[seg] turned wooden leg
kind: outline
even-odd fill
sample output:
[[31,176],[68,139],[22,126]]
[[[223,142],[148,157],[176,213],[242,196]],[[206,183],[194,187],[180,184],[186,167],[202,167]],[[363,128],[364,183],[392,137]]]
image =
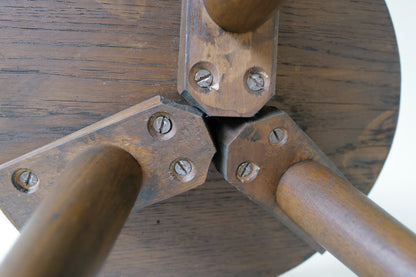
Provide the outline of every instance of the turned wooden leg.
[[23,229],[20,237],[0,267],[0,276],[5,277],[90,276],[98,271],[109,253],[133,206],[140,190],[142,174],[138,162],[128,153],[122,149],[111,146],[95,146],[81,154],[72,162],[58,180],[55,191],[48,196],[37,209]]
[[277,189],[277,201],[285,213],[325,248],[349,267],[360,276],[401,276],[405,277],[416,276],[416,238],[414,234],[350,184],[327,168],[315,162],[308,161],[296,164],[289,168],[280,180]]
[[228,31],[242,33],[254,30],[265,22],[271,17],[273,16],[283,0],[264,0],[260,1],[252,0],[204,0],[205,7],[211,17],[219,26]]

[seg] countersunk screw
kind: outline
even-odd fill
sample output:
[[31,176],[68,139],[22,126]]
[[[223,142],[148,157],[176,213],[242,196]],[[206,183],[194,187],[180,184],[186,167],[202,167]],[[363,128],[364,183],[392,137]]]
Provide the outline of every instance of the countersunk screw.
[[247,79],[247,84],[249,89],[256,92],[261,90],[264,89],[264,79],[262,75],[258,73],[250,73]]
[[247,178],[253,171],[253,167],[252,163],[248,162],[242,162],[244,163],[240,164],[237,170],[237,173],[239,177],[243,178]]
[[195,75],[195,81],[199,87],[204,88],[210,88],[213,82],[213,77],[211,72],[205,69],[200,69]]
[[167,117],[163,115],[159,115],[161,116],[156,117],[153,122],[153,127],[157,134],[166,134],[170,132],[172,128],[172,124],[171,120]]
[[39,183],[39,179],[37,175],[32,171],[28,169],[27,169],[22,168],[15,171],[12,176],[12,181],[15,187],[19,190],[23,192],[30,192],[34,191]]
[[283,141],[286,137],[286,131],[280,128],[276,128],[270,132],[269,137],[269,141],[273,144],[277,144]]
[[184,177],[189,176],[192,170],[192,166],[190,162],[182,159],[177,161],[176,162],[174,165],[174,170],[177,175],[181,177]]
[[37,175],[30,171],[24,171],[20,174],[19,178],[20,182],[28,187],[33,187],[37,185],[39,180],[37,176]]
[[251,162],[245,161],[238,166],[237,171],[237,177],[242,183],[251,181],[256,178],[258,174],[260,169],[259,166]]

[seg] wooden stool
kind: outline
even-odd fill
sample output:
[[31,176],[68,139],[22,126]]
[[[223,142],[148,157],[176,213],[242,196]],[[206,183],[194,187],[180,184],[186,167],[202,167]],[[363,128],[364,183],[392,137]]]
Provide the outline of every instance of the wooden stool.
[[[160,95],[180,103],[187,104],[177,93],[177,74],[181,5],[179,0],[153,1],[135,0],[51,2],[19,0],[0,4],[0,154],[0,162],[4,163],[10,160],[156,95]],[[400,89],[400,69],[396,43],[390,18],[383,0],[343,1],[320,0],[312,2],[305,0],[294,1],[288,0],[281,7],[279,17],[279,39],[276,84],[276,95],[267,103],[288,113],[334,163],[351,183],[366,194],[370,191],[382,167],[392,141],[397,120]],[[206,184],[175,197],[131,213],[116,243],[99,276],[276,276],[303,262],[317,252],[281,223],[230,186],[211,165]],[[41,197],[33,197],[26,205],[17,207],[0,201],[1,208],[19,230],[41,201]],[[4,190],[9,184],[0,184],[0,195]],[[19,198],[26,196],[17,190],[14,197]]]

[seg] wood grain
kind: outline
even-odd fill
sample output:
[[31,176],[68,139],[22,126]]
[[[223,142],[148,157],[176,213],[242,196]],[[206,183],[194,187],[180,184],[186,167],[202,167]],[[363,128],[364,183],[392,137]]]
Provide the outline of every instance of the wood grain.
[[[176,90],[181,5],[177,0],[156,1],[132,0],[97,1],[75,0],[70,2],[17,0],[0,2],[0,162],[5,162],[158,94],[183,103]],[[287,112],[360,190],[369,192],[383,164],[392,140],[397,118],[400,84],[399,59],[393,30],[386,6],[383,0],[341,1],[320,0],[312,2],[305,0],[287,0],[280,10],[276,95],[269,103]],[[144,209],[130,216],[100,276],[275,276],[306,260],[314,251],[276,220],[225,182],[212,167],[206,185]]]
[[[188,106],[181,106],[156,96],[149,99],[93,124],[15,159],[0,165],[0,182],[3,186],[0,202],[5,206],[3,211],[17,227],[21,227],[30,217],[32,213],[42,201],[59,183],[57,179],[67,164],[83,151],[95,145],[106,144],[115,146],[125,150],[132,155],[141,165],[143,177],[141,192],[136,201],[134,211],[169,198],[205,183],[209,166],[215,151],[212,141],[200,113]],[[22,195],[21,191],[10,185],[13,173],[22,168],[29,169],[35,173],[41,181],[36,191]],[[154,119],[163,115],[170,123],[170,130],[165,134],[155,133],[153,125]],[[191,169],[188,175],[182,177],[175,173],[174,166],[179,159],[190,163]]]
[[393,276],[401,277],[416,276],[416,235],[408,229],[346,181],[329,169],[316,162],[306,161],[294,165],[287,170],[282,177],[277,187],[276,198],[278,203],[287,215],[319,242],[323,246],[358,275],[363,277],[378,276],[388,277]]
[[[178,71],[178,92],[191,104],[196,106],[210,116],[233,117],[250,117],[256,114],[275,93],[278,28],[278,18],[277,14],[257,29],[247,33],[239,34],[223,31],[210,17],[205,9],[203,0],[183,0],[182,5],[182,16]],[[206,88],[201,88],[195,80],[201,70],[206,70],[210,72],[212,77],[212,83]],[[258,75],[263,81],[256,90],[249,89],[247,79],[254,74]]]
[[142,178],[142,173],[139,163],[128,152],[116,147],[105,145],[101,145],[90,148],[74,159],[59,178],[57,189],[46,198],[24,227],[20,236],[0,267],[0,275],[6,277],[10,276],[31,277],[56,276],[68,277],[73,276],[93,276],[98,272],[109,253],[129,214],[133,207],[140,190]]
[[[287,216],[276,201],[276,187],[285,171],[293,165],[306,160],[313,160],[331,169],[342,177],[342,174],[330,160],[287,114],[273,107],[264,107],[255,117],[248,119],[216,119],[209,121],[216,147],[218,150],[214,158],[214,163],[224,179],[254,202],[263,208],[306,242],[317,251],[324,252],[322,246],[312,237]],[[249,163],[252,171],[247,171],[247,177],[243,178],[238,172],[243,163]],[[277,139],[273,142],[270,138],[278,128],[282,133],[279,142]]]

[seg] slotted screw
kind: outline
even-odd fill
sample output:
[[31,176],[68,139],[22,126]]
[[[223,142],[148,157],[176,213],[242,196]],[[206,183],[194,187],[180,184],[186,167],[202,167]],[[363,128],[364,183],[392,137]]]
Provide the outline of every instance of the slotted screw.
[[237,173],[239,177],[243,179],[248,177],[252,174],[253,170],[253,164],[250,162],[244,162],[240,164],[237,170]]
[[172,123],[170,119],[167,117],[163,115],[159,115],[161,116],[156,117],[153,122],[153,128],[157,134],[166,134],[171,131],[172,127]]
[[192,166],[190,162],[182,159],[183,160],[178,160],[174,165],[174,170],[177,175],[181,177],[184,177],[189,176],[192,170]]
[[254,163],[253,162],[245,161],[238,166],[236,174],[238,179],[243,183],[252,181],[253,180],[257,177],[258,173],[259,173],[260,167]]
[[276,128],[270,132],[269,137],[269,141],[273,144],[277,144],[284,140],[286,136],[286,131],[280,128]]
[[213,77],[211,72],[205,69],[200,69],[195,75],[195,81],[198,86],[202,88],[210,88],[213,82]]
[[24,171],[20,174],[19,179],[20,182],[28,187],[32,187],[37,185],[39,180],[37,176],[37,175],[30,171]]
[[258,73],[252,73],[251,75],[250,73],[247,79],[247,84],[249,89],[256,92],[261,90],[264,89],[264,79],[262,75]]
[[15,171],[12,176],[12,182],[15,187],[20,191],[28,193],[32,192],[37,189],[37,187],[39,183],[39,179],[37,175],[32,171],[29,169],[22,168]]

